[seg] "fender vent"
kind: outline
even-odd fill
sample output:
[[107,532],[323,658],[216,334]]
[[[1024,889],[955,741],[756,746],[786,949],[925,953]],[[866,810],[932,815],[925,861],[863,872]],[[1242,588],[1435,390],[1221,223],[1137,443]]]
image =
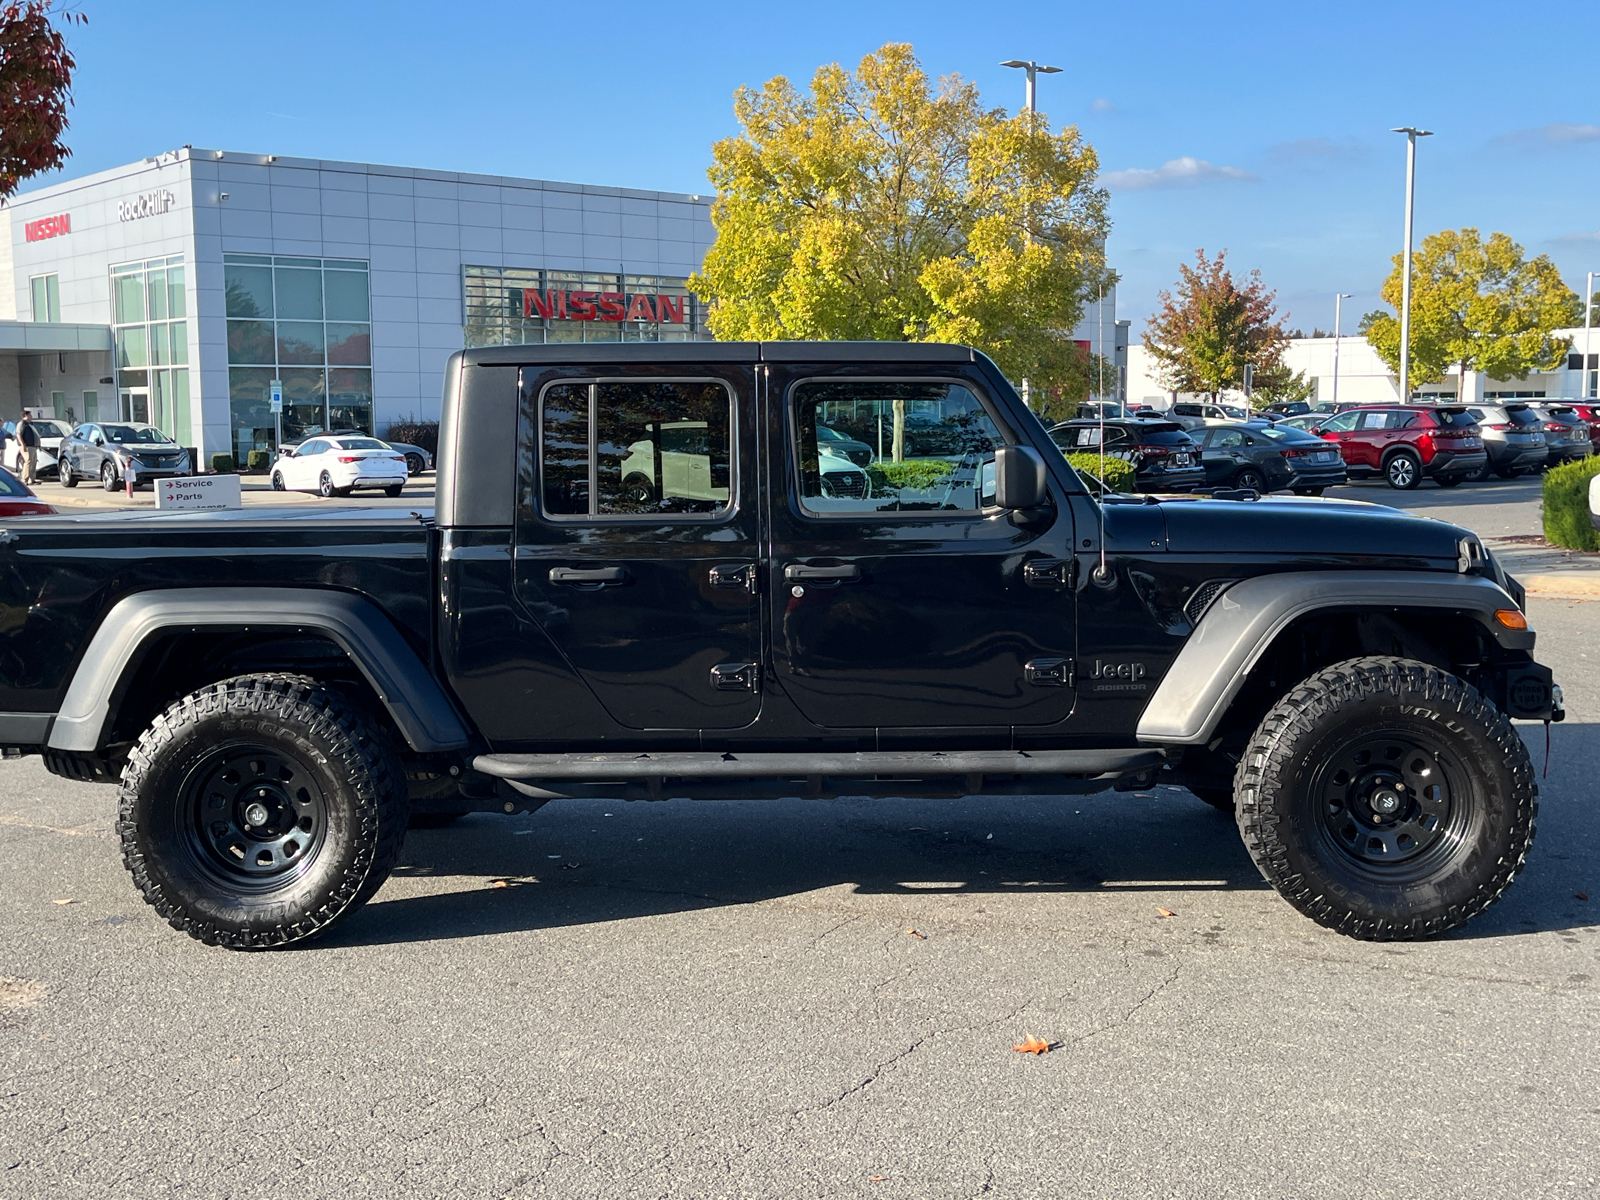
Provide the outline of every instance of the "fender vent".
[[1221,593],[1236,581],[1232,579],[1213,579],[1202,583],[1187,600],[1184,606],[1184,612],[1191,625],[1197,626],[1206,611]]

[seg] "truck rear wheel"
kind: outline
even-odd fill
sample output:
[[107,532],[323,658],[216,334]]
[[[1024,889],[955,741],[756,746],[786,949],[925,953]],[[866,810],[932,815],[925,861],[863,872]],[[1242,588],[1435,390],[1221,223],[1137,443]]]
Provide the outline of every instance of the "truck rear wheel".
[[1498,899],[1521,869],[1534,834],[1538,790],[1526,747],[1507,719],[1461,679],[1418,661],[1369,656],[1333,665],[1296,686],[1263,718],[1237,768],[1238,821],[1247,849],[1265,878],[1294,906],[1319,924],[1365,940],[1409,940],[1431,937],[1462,925]]
[[280,946],[314,937],[361,906],[382,884],[400,853],[409,809],[404,778],[385,737],[360,710],[309,677],[276,674],[236,677],[202,688],[171,705],[140,738],[130,755],[120,789],[118,826],[125,864],[145,898],[171,925],[208,944],[243,950]]

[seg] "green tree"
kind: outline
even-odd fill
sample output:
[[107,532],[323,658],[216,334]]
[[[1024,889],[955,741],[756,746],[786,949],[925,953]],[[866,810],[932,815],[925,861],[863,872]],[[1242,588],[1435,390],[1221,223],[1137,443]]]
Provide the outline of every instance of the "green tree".
[[1316,382],[1303,374],[1292,370],[1280,360],[1266,369],[1253,372],[1251,399],[1254,409],[1261,410],[1274,403],[1282,401],[1292,402],[1310,400],[1316,393]]
[[690,285],[709,306],[709,328],[722,339],[870,339],[968,343],[990,355],[1011,379],[1028,378],[1036,388],[1076,390],[1087,377],[1083,356],[1070,337],[1088,295],[1113,280],[1104,263],[1107,195],[1095,185],[1098,157],[1073,126],[1053,133],[1044,115],[983,109],[976,88],[952,75],[932,85],[907,44],[889,44],[862,59],[854,74],[835,64],[818,69],[805,95],[782,77],[736,92],[735,112],[743,132],[715,144],[709,177],[719,195],[711,211],[718,238]]
[[[66,128],[72,74],[76,65],[63,36],[50,22],[55,0],[5,0],[0,3],[0,201],[12,195],[26,178],[60,167],[72,152],[60,142]],[[56,15],[66,24],[87,24],[87,18],[79,13],[61,12]]]
[[1256,269],[1240,284],[1226,266],[1226,249],[1210,260],[1200,248],[1194,266],[1180,263],[1177,293],[1159,292],[1160,310],[1147,322],[1142,341],[1155,359],[1162,384],[1173,391],[1215,395],[1228,387],[1242,387],[1245,365],[1253,365],[1256,379],[1270,381],[1287,374],[1280,361],[1288,339],[1275,308],[1276,293],[1267,289]]
[[[1410,383],[1438,382],[1451,366],[1481,371],[1493,378],[1525,378],[1530,371],[1553,369],[1569,349],[1569,340],[1553,336],[1556,329],[1582,323],[1582,306],[1579,297],[1565,285],[1548,255],[1527,260],[1523,247],[1499,231],[1483,242],[1476,228],[1440,231],[1424,239],[1413,261],[1410,362]],[[1398,373],[1400,354],[1400,321],[1379,309],[1364,316],[1359,328],[1383,360]],[[1403,255],[1394,255],[1394,268],[1379,294],[1398,313],[1402,300]]]

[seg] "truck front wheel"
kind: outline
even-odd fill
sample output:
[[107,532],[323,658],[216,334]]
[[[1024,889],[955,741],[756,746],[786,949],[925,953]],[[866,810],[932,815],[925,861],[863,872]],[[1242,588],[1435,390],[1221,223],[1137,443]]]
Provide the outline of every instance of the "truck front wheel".
[[1503,714],[1459,678],[1417,661],[1371,656],[1333,665],[1296,686],[1263,718],[1237,768],[1238,821],[1246,847],[1263,875],[1293,906],[1325,927],[1366,940],[1411,940],[1434,936],[1466,923],[1496,900],[1520,871],[1534,835],[1538,787],[1525,745]]
[[365,714],[335,693],[307,677],[275,674],[237,677],[202,688],[171,705],[139,739],[129,758],[120,789],[118,827],[125,863],[145,899],[173,926],[208,944],[243,950],[280,946],[314,937],[362,905],[382,884],[400,853],[409,810],[404,777],[385,738]]

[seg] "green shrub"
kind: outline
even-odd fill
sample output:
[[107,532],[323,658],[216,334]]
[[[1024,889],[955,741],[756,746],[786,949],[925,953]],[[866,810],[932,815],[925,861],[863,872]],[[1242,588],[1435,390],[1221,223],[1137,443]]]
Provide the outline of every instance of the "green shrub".
[[1108,455],[1103,458],[1097,453],[1079,453],[1066,454],[1067,462],[1078,472],[1089,479],[1100,480],[1103,465],[1105,486],[1109,491],[1122,492],[1132,491],[1135,483],[1135,468],[1126,460]]
[[211,473],[220,474],[230,474],[235,472],[235,461],[232,455],[228,453],[216,453],[211,456],[210,463]]
[[271,460],[271,453],[266,450],[253,449],[248,452],[247,459],[247,469],[252,472],[266,472],[270,466]]
[[875,494],[885,489],[928,489],[936,486],[955,469],[953,463],[941,459],[919,459],[899,462],[881,462],[873,464],[869,467]]
[[1600,455],[1573,462],[1547,470],[1543,486],[1543,530],[1546,541],[1553,545],[1579,550],[1593,551],[1600,550],[1600,535],[1592,525],[1588,500],[1589,483],[1592,478],[1600,474]]
[[420,420],[410,417],[406,417],[391,422],[386,428],[383,437],[386,441],[404,443],[421,447],[436,457],[439,431],[439,422]]

